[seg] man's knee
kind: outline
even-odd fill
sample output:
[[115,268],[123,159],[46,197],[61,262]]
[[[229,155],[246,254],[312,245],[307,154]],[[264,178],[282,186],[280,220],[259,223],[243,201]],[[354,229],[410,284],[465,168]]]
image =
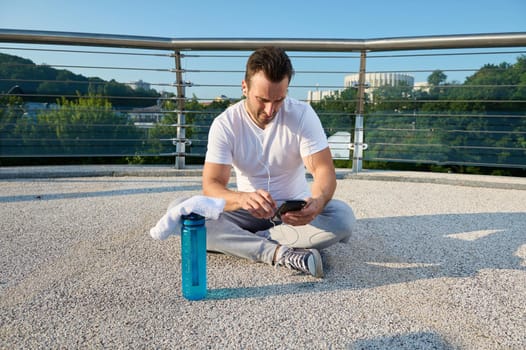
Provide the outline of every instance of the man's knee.
[[343,240],[347,241],[351,235],[356,219],[353,211],[351,207],[346,203],[342,201],[338,200],[332,200],[330,205],[334,206],[333,211],[333,222],[334,226],[333,228],[334,232],[338,234]]

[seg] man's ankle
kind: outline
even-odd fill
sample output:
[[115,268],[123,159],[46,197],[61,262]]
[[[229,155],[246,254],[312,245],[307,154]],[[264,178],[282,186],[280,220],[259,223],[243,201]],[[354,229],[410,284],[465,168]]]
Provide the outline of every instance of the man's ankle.
[[274,266],[279,259],[281,258],[283,251],[283,246],[279,244],[277,244],[273,257],[271,265]]

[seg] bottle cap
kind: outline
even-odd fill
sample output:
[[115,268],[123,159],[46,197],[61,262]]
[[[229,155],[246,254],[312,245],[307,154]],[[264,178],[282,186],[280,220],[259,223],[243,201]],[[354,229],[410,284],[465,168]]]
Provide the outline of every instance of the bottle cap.
[[206,218],[196,213],[193,212],[187,215],[182,215],[182,218],[185,220],[201,220]]
[[193,213],[191,213],[187,215],[182,215],[182,219],[183,219],[185,224],[188,223],[188,224],[199,225],[204,224],[206,218],[198,214],[191,212]]

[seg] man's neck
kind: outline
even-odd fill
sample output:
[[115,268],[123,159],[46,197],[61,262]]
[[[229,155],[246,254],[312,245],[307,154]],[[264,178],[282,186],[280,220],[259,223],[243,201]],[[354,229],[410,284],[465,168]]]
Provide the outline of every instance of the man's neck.
[[245,111],[251,120],[254,124],[255,125],[259,128],[263,130],[265,129],[267,125],[260,125],[260,123],[258,123],[256,118],[252,115],[247,105],[247,101],[245,100],[244,99],[243,106],[245,110]]

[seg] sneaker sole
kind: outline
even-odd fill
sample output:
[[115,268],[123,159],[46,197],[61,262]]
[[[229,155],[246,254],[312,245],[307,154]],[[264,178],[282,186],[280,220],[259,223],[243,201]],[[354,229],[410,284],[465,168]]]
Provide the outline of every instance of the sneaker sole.
[[314,277],[321,278],[324,276],[323,269],[323,264],[321,256],[319,252],[315,249],[309,249],[309,250],[312,254],[313,259],[309,259],[308,263],[309,271]]

